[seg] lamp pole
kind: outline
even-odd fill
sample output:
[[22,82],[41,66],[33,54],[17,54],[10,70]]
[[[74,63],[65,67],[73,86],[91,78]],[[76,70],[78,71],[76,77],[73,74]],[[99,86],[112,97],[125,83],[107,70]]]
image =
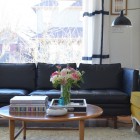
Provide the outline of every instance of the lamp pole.
[[[102,64],[103,50],[103,40],[104,26],[104,15],[102,13],[102,23],[101,27],[102,25],[101,32],[101,50],[100,55],[101,53],[100,60],[100,64]],[[102,11],[104,11],[104,0],[102,0]]]

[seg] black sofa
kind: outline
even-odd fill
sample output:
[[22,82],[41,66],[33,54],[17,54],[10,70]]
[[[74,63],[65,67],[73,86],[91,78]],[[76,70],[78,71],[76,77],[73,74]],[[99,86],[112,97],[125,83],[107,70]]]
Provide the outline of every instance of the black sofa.
[[[94,104],[99,106],[103,108],[103,113],[102,117],[112,117],[114,120],[114,127],[117,128],[117,116],[130,115],[130,99],[131,91],[135,91],[138,90],[139,71],[134,69],[124,68],[121,67],[121,64],[118,63],[114,64],[83,64],[81,63],[78,68],[81,71],[85,71],[85,74],[83,75],[84,83],[81,83],[80,88],[76,87],[72,87],[71,94],[71,98],[85,98],[88,104]],[[58,64],[36,63],[38,64],[32,63],[26,63],[20,64],[10,63],[12,64],[6,63],[1,63],[0,66],[0,106],[8,105],[10,100],[14,96],[29,95],[47,95],[50,102],[54,98],[60,98],[60,89],[54,89],[52,84],[50,81],[50,76],[53,72],[57,70],[56,66]],[[76,63],[69,63],[68,65],[76,69]],[[61,64],[62,68],[67,66],[67,64]]]

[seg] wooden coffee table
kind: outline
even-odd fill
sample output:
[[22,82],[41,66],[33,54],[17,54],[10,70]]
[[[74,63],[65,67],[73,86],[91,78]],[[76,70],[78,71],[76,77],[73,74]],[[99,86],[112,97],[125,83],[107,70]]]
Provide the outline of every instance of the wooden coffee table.
[[[10,140],[15,140],[19,134],[23,131],[23,139],[25,140],[26,138],[26,129],[29,129],[26,127],[26,123],[29,122],[37,122],[41,123],[46,122],[53,122],[51,123],[60,122],[78,121],[79,121],[79,140],[84,140],[84,122],[86,119],[95,118],[101,115],[103,112],[102,108],[101,108],[97,106],[88,104],[87,107],[87,112],[85,113],[67,113],[66,115],[62,116],[56,116],[58,117],[49,116],[45,113],[37,112],[9,112],[9,106],[7,106],[0,108],[0,116],[4,118],[9,120],[9,126],[10,136]],[[15,121],[19,120],[22,121],[22,127],[15,135]]]

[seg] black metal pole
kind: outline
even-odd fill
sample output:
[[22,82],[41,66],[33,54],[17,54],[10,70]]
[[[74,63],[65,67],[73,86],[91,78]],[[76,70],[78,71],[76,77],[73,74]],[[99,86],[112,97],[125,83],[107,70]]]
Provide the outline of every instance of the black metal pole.
[[103,40],[104,26],[104,0],[102,0],[102,19],[101,32],[101,45],[100,58],[100,64],[102,64],[103,52]]

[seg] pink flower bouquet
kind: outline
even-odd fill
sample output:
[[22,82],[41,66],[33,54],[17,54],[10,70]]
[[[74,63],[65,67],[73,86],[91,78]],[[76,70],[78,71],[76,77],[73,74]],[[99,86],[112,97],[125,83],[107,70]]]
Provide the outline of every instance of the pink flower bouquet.
[[75,70],[75,69],[68,66],[68,67],[61,69],[61,66],[57,66],[58,71],[53,72],[51,76],[50,80],[55,88],[56,88],[60,85],[69,85],[71,87],[74,85],[79,86],[79,83],[82,82],[83,82],[83,78],[82,77],[84,73],[83,71],[81,72],[77,70]]

